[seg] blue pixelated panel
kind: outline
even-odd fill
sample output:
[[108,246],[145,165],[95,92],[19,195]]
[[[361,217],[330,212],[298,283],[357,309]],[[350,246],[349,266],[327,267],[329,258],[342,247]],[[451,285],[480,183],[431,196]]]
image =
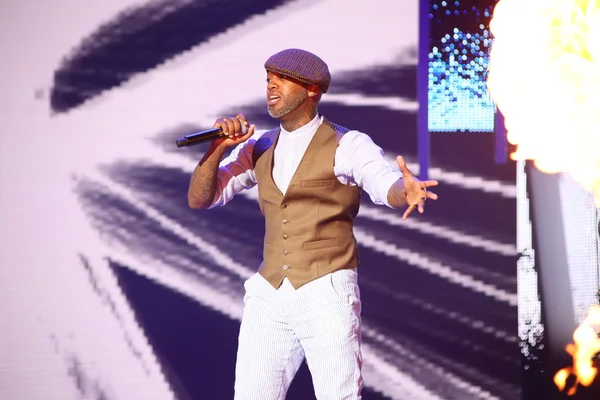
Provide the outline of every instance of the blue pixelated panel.
[[430,29],[428,63],[429,78],[428,83],[428,131],[437,132],[443,131],[450,132],[461,131],[484,132],[493,132],[495,107],[487,92],[486,80],[489,58],[489,51],[492,41],[489,29],[489,24],[493,9],[498,0],[467,0],[443,1],[431,0],[429,10]]

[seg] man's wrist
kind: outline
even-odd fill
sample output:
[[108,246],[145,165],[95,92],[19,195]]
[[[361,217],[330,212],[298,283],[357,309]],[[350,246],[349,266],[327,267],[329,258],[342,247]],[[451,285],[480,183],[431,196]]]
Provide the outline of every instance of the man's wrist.
[[387,197],[388,203],[391,208],[395,208],[404,207],[407,202],[407,193],[403,186],[402,178],[400,178],[391,186]]

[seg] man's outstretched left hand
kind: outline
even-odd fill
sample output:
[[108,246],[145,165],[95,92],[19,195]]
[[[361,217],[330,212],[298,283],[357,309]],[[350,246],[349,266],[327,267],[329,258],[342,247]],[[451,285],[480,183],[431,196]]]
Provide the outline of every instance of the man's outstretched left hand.
[[418,208],[419,213],[423,213],[426,199],[437,200],[438,196],[434,193],[427,190],[428,187],[437,186],[438,182],[434,180],[421,181],[417,179],[407,167],[405,162],[402,156],[398,156],[396,159],[398,166],[403,175],[403,182],[404,194],[408,207],[402,218],[406,220],[411,212]]

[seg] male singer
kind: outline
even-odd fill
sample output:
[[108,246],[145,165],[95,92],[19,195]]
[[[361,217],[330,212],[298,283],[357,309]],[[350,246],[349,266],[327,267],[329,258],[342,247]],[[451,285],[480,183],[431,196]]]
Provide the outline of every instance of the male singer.
[[[362,381],[361,371],[360,298],[357,282],[358,253],[353,231],[353,221],[358,212],[361,188],[365,190],[375,204],[396,208],[407,206],[403,219],[416,209],[423,213],[425,199],[435,200],[438,196],[425,188],[438,185],[436,181],[418,181],[408,169],[402,157],[396,157],[400,172],[387,163],[380,148],[366,134],[332,123],[318,113],[318,103],[329,87],[331,78],[327,64],[314,54],[300,49],[286,49],[272,56],[265,63],[268,113],[279,121],[280,127],[260,135],[254,135],[255,127],[241,114],[233,118],[220,118],[214,123],[227,135],[212,142],[208,151],[193,172],[188,193],[189,207],[208,208],[224,205],[238,192],[258,184],[259,206],[265,218],[266,233],[264,238],[263,261],[258,272],[245,282],[244,312],[241,324],[236,369],[235,400],[269,400],[284,399],[290,384],[302,362],[306,357],[317,399],[361,399]],[[238,145],[229,156],[222,160],[226,148]]]

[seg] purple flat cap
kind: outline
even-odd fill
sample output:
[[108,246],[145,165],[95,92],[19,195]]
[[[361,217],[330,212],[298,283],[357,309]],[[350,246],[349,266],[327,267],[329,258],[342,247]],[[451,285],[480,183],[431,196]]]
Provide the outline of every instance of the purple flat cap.
[[265,69],[270,72],[274,72],[286,75],[308,84],[317,84],[325,94],[327,91],[331,81],[331,76],[327,64],[317,56],[305,50],[292,48],[281,51],[270,57],[265,63]]

